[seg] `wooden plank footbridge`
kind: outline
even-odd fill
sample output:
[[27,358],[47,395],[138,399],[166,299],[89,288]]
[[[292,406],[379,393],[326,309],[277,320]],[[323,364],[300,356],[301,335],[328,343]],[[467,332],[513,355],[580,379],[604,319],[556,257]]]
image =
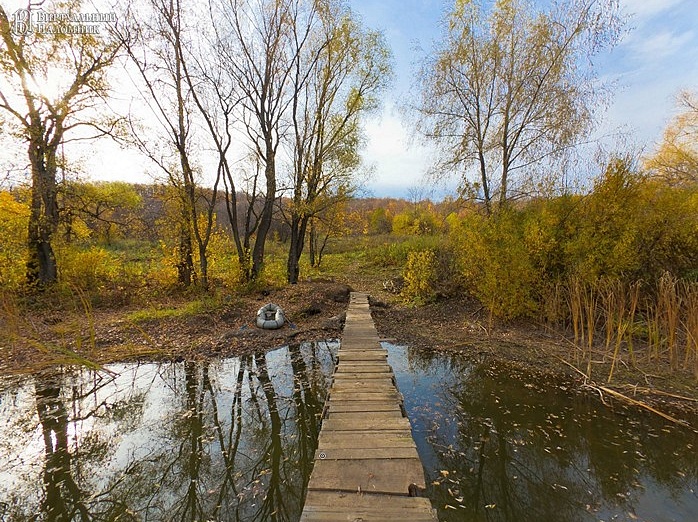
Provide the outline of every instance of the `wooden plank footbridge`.
[[381,347],[375,326],[370,314],[367,294],[352,292],[332,385],[327,399],[314,463],[301,520],[305,522],[360,521],[437,521],[428,499],[415,496],[425,487],[425,477],[412,435],[410,422],[404,410],[391,367],[387,364],[387,351]]

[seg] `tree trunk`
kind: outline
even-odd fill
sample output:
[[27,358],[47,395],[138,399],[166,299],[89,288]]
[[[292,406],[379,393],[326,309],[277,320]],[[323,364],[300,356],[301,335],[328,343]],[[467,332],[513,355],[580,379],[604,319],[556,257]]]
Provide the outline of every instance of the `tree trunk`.
[[269,142],[266,148],[265,176],[266,180],[266,189],[265,200],[257,231],[252,257],[251,279],[256,280],[261,274],[264,262],[264,256],[266,240],[268,233],[271,227],[276,196],[275,152]]
[[315,220],[313,220],[310,225],[309,238],[309,259],[311,267],[315,267],[319,265],[319,263],[316,263],[317,239],[317,233],[315,227]]
[[287,279],[290,284],[295,284],[298,282],[300,270],[300,260],[304,246],[306,232],[308,220],[307,216],[302,217],[297,215],[292,216],[291,230],[291,234],[289,252],[287,262]]
[[[317,250],[317,262],[316,267],[320,267],[323,257],[324,252],[327,245],[330,237],[330,233],[326,233],[323,240],[321,245]],[[316,241],[317,243],[317,238]]]
[[56,151],[51,147],[46,147],[39,138],[30,142],[29,149],[29,155],[32,172],[32,181],[31,204],[28,232],[28,242],[29,258],[27,264],[27,280],[30,285],[45,286],[57,282],[57,265],[51,243],[53,235],[58,226],[58,211],[56,177]]
[[178,249],[178,260],[177,264],[178,280],[179,284],[187,287],[191,286],[194,275],[193,250],[192,245],[191,234],[188,226],[188,222],[185,220],[180,225],[180,241]]
[[481,151],[479,154],[479,160],[480,172],[482,184],[484,201],[487,215],[491,215],[491,198],[488,179],[487,174],[487,169],[484,155]]

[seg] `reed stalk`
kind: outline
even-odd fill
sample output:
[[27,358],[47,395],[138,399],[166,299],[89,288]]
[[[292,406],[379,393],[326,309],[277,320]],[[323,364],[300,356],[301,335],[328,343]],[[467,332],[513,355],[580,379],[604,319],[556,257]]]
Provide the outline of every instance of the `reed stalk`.
[[583,301],[583,308],[584,320],[586,328],[586,346],[588,358],[587,369],[587,374],[591,379],[592,360],[594,337],[597,321],[597,311],[598,299],[596,290],[591,284],[588,287],[584,288],[582,293]]
[[660,339],[660,326],[661,320],[659,307],[655,299],[648,299],[645,300],[645,306],[646,314],[645,321],[647,329],[647,362],[659,359]]
[[684,303],[684,310],[682,323],[685,334],[685,356],[684,367],[688,370],[692,367],[695,379],[698,380],[698,283],[684,283],[683,287]]
[[636,364],[636,360],[634,351],[633,338],[635,319],[640,298],[640,293],[642,285],[642,281],[636,281],[629,286],[629,309],[626,324],[627,326],[624,333],[630,358],[632,365]]
[[582,301],[579,277],[575,276],[569,279],[567,287],[568,291],[568,298],[575,345],[580,344],[580,336],[583,343],[583,332],[582,311]]
[[604,322],[605,338],[605,347],[607,351],[612,344],[616,330],[616,325],[621,323],[624,305],[624,297],[622,285],[619,281],[604,280],[599,283],[601,298],[601,304]]
[[667,350],[669,355],[669,360],[672,371],[678,370],[679,362],[677,336],[680,323],[680,314],[681,302],[680,297],[677,291],[677,280],[666,271],[659,280],[657,303],[659,310],[658,316],[661,317],[661,323]]
[[610,369],[607,382],[611,382],[617,361],[621,356],[621,347],[625,340],[631,363],[635,365],[635,358],[632,341],[632,329],[639,300],[641,283],[638,281],[628,286],[619,281],[615,281],[608,286],[607,295],[614,295],[606,302],[614,306],[608,306],[607,326],[613,317],[614,324],[611,332],[607,327],[607,348],[610,338],[613,338],[614,348]]

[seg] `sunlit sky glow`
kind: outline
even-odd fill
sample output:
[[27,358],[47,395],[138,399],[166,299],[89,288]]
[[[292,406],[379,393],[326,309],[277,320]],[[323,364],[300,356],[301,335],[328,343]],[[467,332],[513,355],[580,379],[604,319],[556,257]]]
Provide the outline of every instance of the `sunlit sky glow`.
[[[698,91],[698,29],[694,28],[698,17],[698,3],[694,0],[621,0],[622,8],[629,18],[629,29],[619,46],[610,53],[595,59],[601,78],[614,84],[614,96],[597,136],[608,136],[620,130],[626,134],[627,142],[640,149],[651,150],[661,138],[662,131],[675,111],[675,96],[683,89]],[[366,145],[363,155],[366,163],[372,166],[374,174],[365,187],[365,193],[377,196],[405,197],[409,190],[424,184],[424,175],[430,163],[430,149],[417,137],[411,139],[410,122],[401,109],[403,101],[409,97],[418,60],[440,35],[439,20],[452,3],[432,0],[348,0],[353,10],[361,16],[366,26],[383,31],[394,56],[395,81],[384,97],[383,109],[368,120],[365,127]],[[123,151],[113,144],[104,142],[94,144],[82,151],[75,149],[70,154],[80,155],[90,179],[115,179],[147,183],[152,179],[144,172],[156,170],[149,162],[134,152]],[[438,197],[454,188],[454,181],[442,187],[433,188],[433,196]],[[1,0],[9,12],[27,2],[18,0]],[[606,147],[613,148],[613,143],[604,143]]]

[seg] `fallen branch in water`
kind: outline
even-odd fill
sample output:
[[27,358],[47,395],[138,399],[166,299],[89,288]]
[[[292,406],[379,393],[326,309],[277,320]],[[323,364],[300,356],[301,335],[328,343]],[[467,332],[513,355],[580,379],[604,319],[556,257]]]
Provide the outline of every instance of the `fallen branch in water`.
[[[589,376],[573,365],[560,357],[554,356],[585,378],[583,386],[589,388],[598,392],[601,398],[602,403],[606,404],[602,395],[605,393],[633,405],[647,410],[669,421],[683,426],[689,429],[695,433],[698,433],[698,431],[687,422],[676,418],[657,409],[643,402],[632,398],[622,393],[605,386],[599,385],[590,380]],[[662,394],[681,399],[698,402],[696,399],[678,396],[663,392]]]
[[636,385],[626,384],[621,387],[632,389],[633,392],[642,393],[650,395],[660,395],[682,400],[692,402],[698,402],[697,398],[688,397],[658,390],[652,388],[640,387]]
[[640,407],[658,415],[663,418],[674,423],[682,425],[698,434],[698,430],[694,429],[688,422],[678,419],[670,415],[656,409],[641,401],[636,400],[615,390],[602,386],[595,385],[596,388],[619,399]]

